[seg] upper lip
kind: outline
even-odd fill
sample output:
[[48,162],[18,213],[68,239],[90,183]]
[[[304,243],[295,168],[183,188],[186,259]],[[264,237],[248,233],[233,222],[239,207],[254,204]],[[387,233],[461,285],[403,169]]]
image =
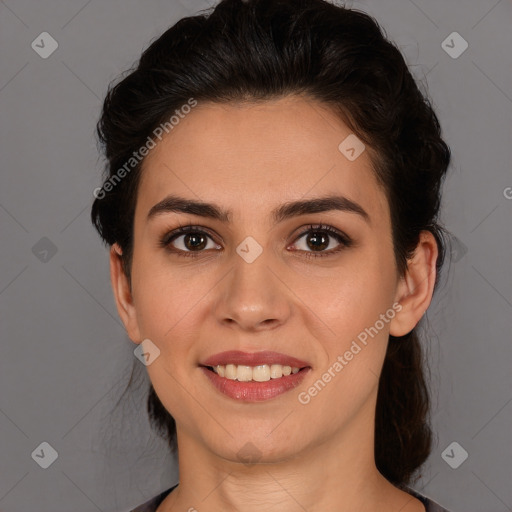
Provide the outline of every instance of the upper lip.
[[252,366],[277,364],[294,367],[301,368],[310,366],[307,362],[298,359],[285,354],[269,351],[263,351],[251,353],[235,350],[230,350],[212,355],[201,363],[202,366],[213,366],[230,364]]

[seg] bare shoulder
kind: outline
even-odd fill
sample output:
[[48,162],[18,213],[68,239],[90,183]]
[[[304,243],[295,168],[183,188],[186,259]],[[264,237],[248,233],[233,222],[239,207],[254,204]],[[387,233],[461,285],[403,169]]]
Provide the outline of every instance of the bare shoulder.
[[397,489],[398,494],[397,495],[396,506],[397,506],[396,510],[400,512],[426,512],[425,505],[416,497],[412,495],[405,491],[399,490]]

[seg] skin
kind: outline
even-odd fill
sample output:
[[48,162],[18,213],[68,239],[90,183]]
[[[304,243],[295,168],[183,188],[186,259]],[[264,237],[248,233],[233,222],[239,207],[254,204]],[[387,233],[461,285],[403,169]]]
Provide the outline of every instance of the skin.
[[[374,425],[378,382],[390,334],[401,337],[415,327],[431,302],[435,280],[436,242],[431,233],[423,232],[405,276],[398,275],[393,253],[389,205],[373,173],[369,147],[355,161],[349,161],[337,147],[352,131],[325,106],[305,97],[292,96],[258,104],[199,104],[146,157],[138,193],[134,223],[134,246],[130,284],[121,267],[121,248],[115,243],[110,254],[112,283],[119,313],[134,344],[148,338],[160,349],[160,355],[147,368],[153,387],[177,424],[180,485],[159,505],[158,512],[195,510],[200,512],[227,511],[353,511],[362,510],[416,512],[425,510],[420,501],[390,484],[376,469],[374,457]],[[218,393],[197,365],[213,354],[233,349],[251,352],[274,350],[308,361],[312,369],[301,386],[266,402],[241,403]],[[363,331],[397,302],[403,309],[305,406],[298,401],[298,393],[310,388]],[[342,194],[363,207],[370,217],[369,223],[353,212],[333,211],[302,215],[273,224],[270,211],[285,202],[334,194]],[[231,224],[186,213],[166,212],[147,218],[150,209],[169,194],[215,203],[233,212]],[[159,246],[159,240],[170,231],[189,223],[208,230],[212,237],[197,258],[179,256]],[[327,224],[351,237],[354,244],[326,257],[305,258],[317,248],[301,234],[308,224]],[[248,235],[256,239],[264,252],[249,264],[235,250]],[[250,441],[258,459],[254,464],[242,464],[238,452]],[[183,235],[173,242],[174,248],[192,252]],[[339,242],[331,237],[327,251],[339,247]]]

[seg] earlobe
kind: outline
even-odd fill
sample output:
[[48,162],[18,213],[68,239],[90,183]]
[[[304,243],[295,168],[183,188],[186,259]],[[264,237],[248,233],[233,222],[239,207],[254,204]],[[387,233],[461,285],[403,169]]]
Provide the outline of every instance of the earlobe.
[[123,268],[122,251],[119,244],[115,243],[111,246],[110,253],[110,273],[111,283],[116,303],[117,309],[129,337],[135,343],[140,343],[141,339],[131,290],[129,280]]
[[434,235],[428,231],[421,231],[420,239],[413,256],[408,262],[408,268],[400,280],[395,299],[403,307],[392,320],[390,326],[390,334],[396,337],[405,336],[415,327],[430,305],[433,295],[436,276],[436,263],[438,255],[438,248]]

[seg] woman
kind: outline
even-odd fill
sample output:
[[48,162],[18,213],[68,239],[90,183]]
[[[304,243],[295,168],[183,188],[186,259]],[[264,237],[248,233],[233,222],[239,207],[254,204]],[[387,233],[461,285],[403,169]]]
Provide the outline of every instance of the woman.
[[93,204],[92,220],[110,250],[111,279],[119,314],[152,381],[147,404],[153,427],[177,449],[180,482],[134,511],[202,511],[304,510],[433,512],[447,510],[408,487],[430,453],[429,399],[416,327],[430,304],[445,254],[442,228],[437,221],[441,186],[451,157],[434,111],[419,91],[398,49],[385,39],[377,23],[366,14],[338,7],[321,0],[222,0],[210,14],[181,19],[143,53],[137,68],[107,93],[98,130],[107,161],[107,174]]

